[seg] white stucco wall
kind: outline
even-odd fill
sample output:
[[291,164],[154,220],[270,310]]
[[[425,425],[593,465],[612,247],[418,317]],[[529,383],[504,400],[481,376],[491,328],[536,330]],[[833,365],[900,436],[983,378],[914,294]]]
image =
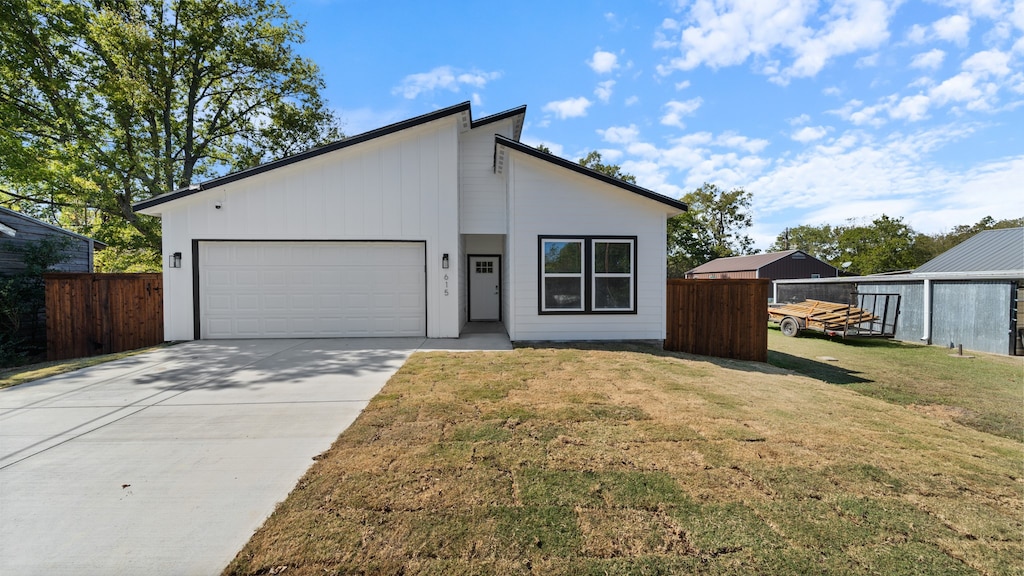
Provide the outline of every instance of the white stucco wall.
[[[170,340],[188,340],[194,337],[192,240],[405,240],[426,242],[427,289],[427,337],[456,337],[459,331],[459,281],[459,245],[458,166],[459,138],[457,118],[453,116],[381,137],[175,200],[149,210],[162,213],[164,254],[183,253],[181,269],[168,269],[164,261],[165,337]],[[441,270],[441,254],[450,254],[450,269]]]
[[[672,209],[658,202],[511,150],[507,169],[510,219],[510,240],[506,256],[509,261],[510,300],[506,327],[512,340],[663,340],[665,335],[666,262],[665,241],[667,215]],[[538,313],[538,283],[540,271],[538,237],[548,235],[613,236],[636,236],[636,271],[637,277],[636,314],[542,315]]]

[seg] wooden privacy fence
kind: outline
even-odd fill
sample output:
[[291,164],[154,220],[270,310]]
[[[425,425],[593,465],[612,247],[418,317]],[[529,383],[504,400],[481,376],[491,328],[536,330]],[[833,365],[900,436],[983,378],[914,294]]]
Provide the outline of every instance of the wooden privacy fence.
[[701,355],[767,362],[767,342],[768,302],[770,279],[669,279],[667,289],[667,329],[665,349]]
[[157,273],[126,274],[51,273],[45,275],[46,295],[47,352],[49,360],[56,360],[119,352],[155,345],[164,342],[163,322],[162,274]]

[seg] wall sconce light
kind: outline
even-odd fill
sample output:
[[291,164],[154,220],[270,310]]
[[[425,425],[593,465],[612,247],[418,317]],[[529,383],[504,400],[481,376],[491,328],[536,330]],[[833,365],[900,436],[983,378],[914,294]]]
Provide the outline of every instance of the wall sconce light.
[[217,201],[214,205],[215,209],[219,209],[218,210],[222,208],[222,203],[221,201]]
[[448,253],[444,253],[442,257],[442,268],[444,269],[448,269],[449,267],[449,255]]
[[169,268],[181,268],[182,252],[176,252],[169,256]]

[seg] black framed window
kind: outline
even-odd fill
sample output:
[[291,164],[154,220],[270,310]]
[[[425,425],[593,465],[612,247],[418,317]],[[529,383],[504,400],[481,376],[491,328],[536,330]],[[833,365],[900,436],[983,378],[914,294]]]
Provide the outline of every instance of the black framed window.
[[540,236],[539,240],[540,258],[539,283],[539,313],[546,314],[617,313],[636,313],[636,237],[570,236]]

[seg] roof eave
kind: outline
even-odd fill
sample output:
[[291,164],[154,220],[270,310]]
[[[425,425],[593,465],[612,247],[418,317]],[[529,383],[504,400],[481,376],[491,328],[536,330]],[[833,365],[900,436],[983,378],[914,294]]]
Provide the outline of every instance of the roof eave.
[[583,166],[575,162],[542,151],[514,140],[495,134],[495,146],[503,146],[570,170],[577,173],[661,203],[672,208],[670,212],[674,215],[688,210],[688,206],[684,203],[653,191],[607,175]]
[[133,211],[151,215],[160,215],[160,210],[151,210],[156,206],[195,194],[208,189],[227,184],[305,160],[418,126],[456,114],[471,111],[470,101],[458,104],[350,137],[327,145],[253,167],[181,189],[165,193],[133,204]]

